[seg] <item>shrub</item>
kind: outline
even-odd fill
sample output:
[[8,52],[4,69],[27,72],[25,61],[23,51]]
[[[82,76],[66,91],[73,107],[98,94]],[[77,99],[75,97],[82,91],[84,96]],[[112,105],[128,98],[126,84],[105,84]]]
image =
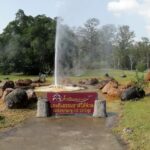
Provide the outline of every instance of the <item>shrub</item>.
[[146,69],[146,65],[142,63],[138,63],[136,66],[136,70],[140,72],[144,72]]

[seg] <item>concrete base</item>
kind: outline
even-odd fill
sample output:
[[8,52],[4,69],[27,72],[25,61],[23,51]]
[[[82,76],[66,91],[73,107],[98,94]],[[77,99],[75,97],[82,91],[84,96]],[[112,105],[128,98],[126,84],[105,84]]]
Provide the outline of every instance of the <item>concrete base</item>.
[[37,112],[36,117],[46,117],[50,116],[50,107],[48,102],[47,99],[43,99],[40,97],[38,98],[37,107]]
[[93,117],[104,117],[102,118],[107,117],[106,108],[106,101],[104,100],[96,100],[94,106],[94,110]]

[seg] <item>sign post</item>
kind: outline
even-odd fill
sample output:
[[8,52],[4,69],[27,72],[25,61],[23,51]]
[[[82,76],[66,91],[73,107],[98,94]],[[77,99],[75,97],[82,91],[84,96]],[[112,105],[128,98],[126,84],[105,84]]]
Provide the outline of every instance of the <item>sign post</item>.
[[52,115],[58,115],[71,114],[69,115],[78,114],[82,114],[93,115],[94,110],[94,106],[95,100],[99,99],[98,98],[98,94],[95,92],[48,92],[47,94],[47,98],[50,104],[51,114]]

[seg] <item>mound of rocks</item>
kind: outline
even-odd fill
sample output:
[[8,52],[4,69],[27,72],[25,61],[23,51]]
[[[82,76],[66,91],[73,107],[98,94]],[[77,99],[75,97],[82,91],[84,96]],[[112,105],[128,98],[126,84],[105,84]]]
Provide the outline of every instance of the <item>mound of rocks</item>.
[[96,78],[92,78],[90,79],[81,80],[80,79],[79,84],[92,85],[97,85],[99,82],[100,81]]
[[30,79],[23,79],[25,80],[21,79],[15,82],[17,87],[18,85],[19,87],[24,86],[30,86],[32,82],[32,80]]
[[109,80],[104,80],[100,81],[97,87],[99,88],[97,89],[103,89],[104,88],[106,84],[109,84],[107,83],[111,81]]
[[14,88],[15,87],[15,83],[14,82],[10,80],[5,80],[7,81],[4,81],[0,83],[0,89],[1,87],[2,91],[5,91],[5,89],[10,88]]

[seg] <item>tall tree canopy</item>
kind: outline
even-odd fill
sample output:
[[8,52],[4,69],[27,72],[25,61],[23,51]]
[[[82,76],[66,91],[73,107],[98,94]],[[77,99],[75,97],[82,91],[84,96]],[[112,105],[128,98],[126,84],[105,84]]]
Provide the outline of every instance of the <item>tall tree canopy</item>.
[[[66,75],[75,73],[80,74],[80,70],[82,72],[88,69],[107,68],[123,69],[127,69],[134,70],[134,69],[145,70],[150,68],[150,42],[148,38],[144,37],[139,41],[134,41],[135,35],[134,31],[131,31],[130,26],[124,25],[117,27],[111,24],[101,25],[99,20],[95,18],[91,18],[87,20],[83,26],[76,27],[72,28],[64,23],[63,19],[61,17],[58,33],[57,39],[59,40],[58,46],[59,52],[59,63],[60,73]],[[18,10],[15,19],[9,23],[0,35],[0,72],[2,73],[21,72],[25,74],[37,74],[40,72],[53,72],[54,67],[55,43],[56,28],[56,24],[58,17],[53,19],[44,15],[38,15],[34,17],[26,15],[23,10]]]
[[53,70],[54,58],[54,51],[55,33],[56,23],[55,19],[50,18],[45,16],[46,15],[39,15],[35,17],[30,16],[26,16],[23,10],[19,10],[16,14],[16,17],[14,21],[10,22],[4,30],[4,31],[0,36],[0,51],[2,55],[1,56],[1,69],[4,73],[8,73],[14,71],[18,72],[22,72],[26,74],[37,74],[40,72],[51,71]]

